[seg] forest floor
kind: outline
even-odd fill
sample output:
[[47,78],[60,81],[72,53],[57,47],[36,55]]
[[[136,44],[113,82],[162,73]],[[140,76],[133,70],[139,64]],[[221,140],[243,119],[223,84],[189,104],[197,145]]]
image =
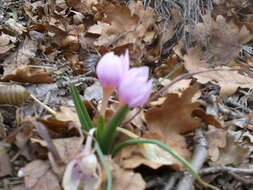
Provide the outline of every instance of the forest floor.
[[[140,137],[160,140],[191,163],[193,169],[197,171],[204,181],[222,190],[253,190],[253,29],[253,0],[245,0],[108,0],[0,0],[0,189],[19,190],[23,189],[36,190],[81,189],[86,190],[105,189],[107,180],[103,166],[99,161],[90,178],[66,181],[67,169],[72,160],[78,157],[84,148],[87,133],[82,131],[69,88],[69,84],[74,84],[79,92],[92,120],[96,123],[103,96],[103,90],[96,76],[96,66],[102,55],[112,51],[117,55],[123,55],[128,49],[131,67],[148,66],[150,70],[150,77],[153,81],[152,95],[148,103],[142,108],[133,108],[127,115],[121,127]],[[180,161],[158,147],[138,144],[126,147],[115,156],[107,156],[113,179],[112,190],[135,190],[150,189],[177,190],[208,189],[197,182]],[[119,103],[116,92],[110,99],[105,116],[106,123],[115,112]],[[116,144],[129,137],[119,134]]]

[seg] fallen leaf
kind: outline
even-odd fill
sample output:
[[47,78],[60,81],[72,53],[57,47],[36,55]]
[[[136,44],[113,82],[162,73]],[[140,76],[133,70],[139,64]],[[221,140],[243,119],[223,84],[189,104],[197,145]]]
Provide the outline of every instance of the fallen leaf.
[[136,189],[140,190],[144,190],[145,188],[145,182],[140,174],[136,173],[135,172],[130,170],[126,170],[122,168],[114,162],[112,161],[114,160],[110,160],[111,170],[113,177],[113,188],[111,189],[118,190],[136,190]]
[[23,175],[20,176],[24,176],[26,189],[39,190],[61,190],[61,188],[59,184],[59,180],[57,177],[50,168],[49,162],[40,160],[34,160],[26,165],[26,166],[18,172]]
[[210,126],[209,125],[208,130],[206,133],[206,137],[208,142],[208,147],[209,156],[212,162],[214,162],[218,160],[220,156],[220,148],[224,148],[226,145],[226,130],[217,128]]
[[18,23],[16,19],[10,18],[9,19],[5,21],[5,26],[12,31],[19,35],[20,35],[24,32],[26,32],[26,26],[25,28],[22,24]]
[[199,103],[192,103],[192,98],[198,91],[197,86],[191,86],[185,90],[181,96],[181,97],[177,94],[168,94],[164,103],[159,107],[153,107],[148,110],[145,115],[147,122],[149,130],[155,131],[164,137],[173,133],[184,133],[189,132],[199,127],[200,123],[200,119],[195,119],[192,117],[192,113],[199,105]]
[[238,167],[242,164],[244,164],[245,160],[246,160],[250,153],[250,149],[248,147],[244,147],[237,142],[236,142],[234,137],[229,133],[228,133],[226,137],[226,143],[225,147],[220,148],[219,153],[219,158],[215,163],[215,164],[220,165],[220,164],[225,165],[232,164],[237,167]]
[[208,54],[209,59],[212,64],[216,65],[225,64],[236,57],[239,53],[242,44],[246,43],[252,39],[253,39],[253,33],[252,35],[246,26],[238,26],[233,20],[227,21],[223,16],[219,15],[214,20],[209,13],[203,16],[203,23],[196,24],[194,33],[196,40],[202,44],[202,46],[206,48],[206,54]]
[[65,122],[73,122],[74,126],[79,127],[77,128],[81,128],[81,125],[77,114],[75,108],[71,107],[69,107],[61,106],[59,111],[57,112],[56,113],[55,118],[60,121]]
[[12,168],[9,155],[7,153],[7,148],[3,146],[0,146],[0,177],[9,176],[7,175],[12,175]]
[[[191,154],[187,147],[185,137],[181,134],[192,131],[200,126],[200,120],[192,118],[192,113],[194,109],[198,108],[199,104],[197,103],[192,103],[192,98],[198,90],[196,86],[191,86],[185,90],[181,96],[181,97],[177,94],[168,94],[165,101],[160,106],[152,107],[145,113],[146,123],[149,131],[144,133],[144,137],[159,140],[163,142],[169,146],[176,152],[187,159],[189,159]],[[162,166],[169,166],[174,168],[178,170],[182,169],[182,164],[174,158],[168,153],[159,147],[155,145],[144,145],[142,146],[132,146],[126,151],[121,151],[121,155],[119,155],[120,162],[124,167],[129,168],[133,168],[137,167],[142,164],[146,165],[154,169],[156,169]]]
[[50,76],[50,72],[48,68],[41,66],[24,65],[22,66],[17,67],[14,65],[5,68],[3,78],[2,76],[1,81],[11,81],[9,80],[20,82],[39,83],[51,83],[54,81],[52,77]]
[[17,133],[15,137],[15,144],[19,149],[21,151],[20,154],[24,156],[27,160],[31,160],[33,157],[33,151],[31,151],[31,146],[30,148],[29,143],[31,135],[32,130],[31,127],[26,127],[24,128]]
[[89,101],[94,100],[98,102],[102,100],[103,98],[103,89],[100,83],[99,82],[95,82],[95,83],[85,89],[84,94],[84,99]]
[[[56,149],[60,156],[60,157],[64,164],[67,164],[79,154],[83,149],[83,144],[82,146],[83,138],[75,137],[71,137],[73,138],[68,138],[54,139],[53,142],[54,146],[55,144]],[[59,176],[63,176],[64,171],[65,167],[64,165],[58,165],[51,153],[49,151],[49,155],[48,155],[51,166],[53,171]],[[46,147],[47,147],[47,142],[42,140],[34,139],[32,139],[32,142],[36,142],[40,144],[41,146]]]
[[[204,84],[211,82],[220,86],[220,94],[224,96],[228,96],[234,94],[239,87],[244,88],[252,88],[253,84],[253,79],[250,77],[240,74],[239,71],[210,71],[212,72],[208,72],[194,75],[193,77],[197,79],[199,83]],[[195,72],[207,69],[209,66],[208,62],[207,64],[207,59],[200,47],[196,47],[189,49],[189,50],[188,54],[183,56],[181,55],[184,61],[184,65],[186,69],[190,72]],[[222,69],[226,70],[231,69],[230,67],[220,66],[221,67],[216,67],[213,69]],[[177,51],[179,56],[180,55],[180,51]]]
[[0,54],[3,54],[7,52],[14,47],[14,43],[16,42],[16,37],[13,37],[4,33],[3,32],[0,36]]
[[222,121],[221,123],[218,119],[217,121],[214,116],[206,113],[206,112],[201,109],[195,109],[193,112],[193,116],[196,116],[200,118],[207,124],[212,125],[218,128],[221,128],[222,126]]
[[98,0],[66,0],[67,4],[71,7],[72,7],[76,10],[82,13],[87,13],[85,14],[89,13],[91,14],[93,10],[92,8],[93,6],[94,5],[98,3]]
[[[110,4],[108,4],[107,7],[104,7],[104,12],[105,16],[103,22],[106,23],[110,24],[109,26],[105,24],[99,23],[99,25],[92,26],[94,29],[94,27],[105,26],[101,29],[103,30],[102,34],[94,44],[97,46],[105,45],[111,43],[113,39],[117,37],[120,34],[122,34],[126,32],[131,32],[129,31],[135,30],[136,26],[137,25],[139,20],[138,16],[134,15],[132,15],[129,8],[125,6],[121,6],[117,5],[117,6]],[[131,39],[129,38],[129,34],[123,37],[128,39],[124,39],[124,44],[129,43],[134,43],[136,39],[137,36]],[[118,47],[121,44],[117,44]]]
[[[253,83],[253,78],[246,76],[242,75],[237,71],[216,71],[212,72],[198,74],[193,77],[197,78],[199,83],[205,84],[210,81],[220,86],[220,94],[223,96],[229,96],[235,93],[238,88],[247,88],[252,89]],[[222,68],[226,69],[230,69],[227,67],[222,67]]]

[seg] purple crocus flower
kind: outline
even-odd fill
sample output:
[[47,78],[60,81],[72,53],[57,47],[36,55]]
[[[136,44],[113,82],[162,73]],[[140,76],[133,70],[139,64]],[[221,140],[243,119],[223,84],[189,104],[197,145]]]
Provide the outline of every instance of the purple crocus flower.
[[104,88],[117,88],[123,77],[125,72],[129,69],[129,58],[128,51],[126,51],[125,55],[118,56],[113,53],[114,52],[107,53],[101,58],[97,65],[96,70],[97,75],[99,80]]
[[137,107],[142,106],[147,102],[150,95],[152,91],[152,80],[148,81],[148,77],[149,71],[148,67],[140,67],[138,68],[133,68],[131,69],[125,74],[123,79],[119,85],[118,89],[119,93],[120,101],[127,104],[131,107]]

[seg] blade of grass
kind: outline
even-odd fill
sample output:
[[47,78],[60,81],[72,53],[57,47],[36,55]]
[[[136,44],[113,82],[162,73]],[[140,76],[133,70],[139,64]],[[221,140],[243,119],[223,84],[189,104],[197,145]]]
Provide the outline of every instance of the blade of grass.
[[107,178],[107,186],[106,190],[112,190],[112,177],[110,169],[109,164],[102,152],[98,143],[96,143],[95,148],[96,146],[96,151],[101,162],[105,170],[105,171]]
[[80,122],[83,129],[88,132],[90,129],[94,127],[92,123],[91,119],[85,106],[76,88],[72,83],[70,86],[70,89],[75,106],[76,110],[77,111]]
[[113,156],[120,150],[126,146],[135,144],[146,143],[155,144],[165,150],[172,155],[172,156],[183,164],[185,168],[189,169],[188,170],[192,175],[202,186],[215,190],[220,190],[220,189],[214,186],[203,181],[197,172],[192,167],[190,163],[181,156],[168,146],[160,141],[151,139],[146,139],[142,138],[140,139],[136,139],[128,140],[120,144],[116,145],[112,151],[112,156]]

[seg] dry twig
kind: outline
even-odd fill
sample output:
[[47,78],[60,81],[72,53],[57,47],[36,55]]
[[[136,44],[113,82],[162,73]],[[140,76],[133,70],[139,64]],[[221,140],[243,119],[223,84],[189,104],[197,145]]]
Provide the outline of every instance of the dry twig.
[[[191,163],[193,168],[197,171],[202,167],[206,160],[208,156],[207,143],[207,141],[205,137],[204,138],[203,130],[202,128],[198,128],[196,131],[194,139],[195,141],[195,149],[193,155],[192,161]],[[190,190],[195,180],[192,176],[187,173],[180,181],[177,186],[176,190]]]

